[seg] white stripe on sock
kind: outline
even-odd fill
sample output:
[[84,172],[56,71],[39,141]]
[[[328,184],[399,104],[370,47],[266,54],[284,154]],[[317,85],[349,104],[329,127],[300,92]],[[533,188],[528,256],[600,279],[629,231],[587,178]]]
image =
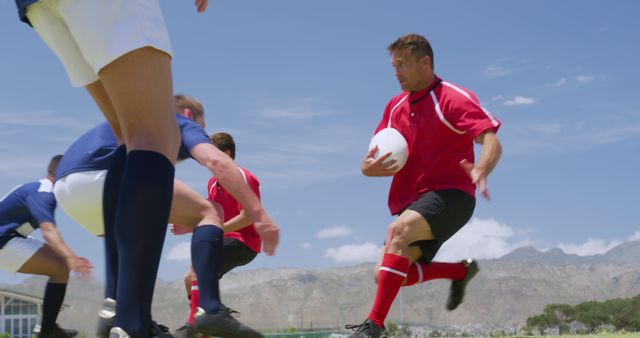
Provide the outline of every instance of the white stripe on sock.
[[405,278],[407,277],[407,274],[397,270],[390,268],[382,266],[380,269],[381,271],[385,271],[393,273],[401,276]]

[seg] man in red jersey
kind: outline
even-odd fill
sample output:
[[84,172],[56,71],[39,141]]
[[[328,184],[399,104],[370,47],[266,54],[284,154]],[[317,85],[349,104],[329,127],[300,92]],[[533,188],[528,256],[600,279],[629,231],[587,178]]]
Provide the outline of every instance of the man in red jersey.
[[[254,228],[249,216],[240,203],[219,184],[216,177],[212,177],[208,184],[208,199],[220,205],[224,211],[224,225],[223,254],[218,274],[220,278],[226,273],[236,267],[245,265],[252,261],[261,250],[262,242]],[[190,312],[187,323],[174,332],[174,338],[189,338],[196,337],[196,333],[193,328],[194,322],[194,317],[198,310],[199,300],[199,288],[195,273],[190,266],[184,278],[185,286],[190,303]],[[211,143],[235,160],[235,142],[231,135],[220,131],[210,136]],[[259,181],[250,171],[238,166],[246,183],[259,199],[260,198]],[[173,234],[181,234],[190,231],[185,228],[173,225]],[[223,306],[223,310],[230,310]]]
[[[389,101],[375,133],[385,128],[396,128],[407,140],[409,156],[406,163],[399,171],[389,152],[375,159],[377,146],[367,153],[362,164],[362,173],[367,176],[393,176],[388,202],[391,213],[399,217],[389,225],[381,259],[376,267],[375,278],[378,285],[375,302],[367,319],[361,325],[348,325],[356,331],[349,338],[380,337],[384,330],[384,321],[400,287],[438,278],[452,279],[447,308],[453,311],[462,301],[466,285],[479,271],[477,263],[470,259],[457,263],[443,263],[431,261],[442,244],[466,224],[472,215],[475,205],[475,190],[477,186],[484,198],[489,199],[487,177],[497,164],[501,154],[501,146],[496,135],[500,122],[481,106],[475,94],[438,78],[434,73],[433,51],[428,41],[422,35],[408,34],[399,38],[388,47],[392,58],[391,62],[403,92]],[[483,146],[478,162],[474,165],[474,141]]]

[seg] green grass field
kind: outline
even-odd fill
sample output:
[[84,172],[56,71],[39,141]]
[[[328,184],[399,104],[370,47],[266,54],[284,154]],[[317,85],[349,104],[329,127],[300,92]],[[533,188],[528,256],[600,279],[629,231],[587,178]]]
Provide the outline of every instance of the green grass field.
[[622,337],[623,338],[640,337],[640,333],[603,333],[599,334],[579,335],[573,335],[551,336],[526,336],[524,337],[541,338],[548,338],[552,337],[557,338],[585,338],[589,337],[598,338],[618,338]]

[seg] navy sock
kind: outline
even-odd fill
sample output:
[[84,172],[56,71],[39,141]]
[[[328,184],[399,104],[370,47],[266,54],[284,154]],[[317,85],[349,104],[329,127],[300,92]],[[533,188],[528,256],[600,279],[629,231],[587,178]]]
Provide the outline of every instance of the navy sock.
[[49,282],[46,286],[43,300],[42,309],[41,332],[40,337],[48,337],[53,331],[60,310],[66,293],[67,284],[53,283]]
[[200,225],[193,231],[191,243],[191,258],[193,267],[198,279],[199,289],[199,298],[200,307],[204,309],[206,313],[217,313],[220,308],[220,299],[218,279],[218,273],[222,259],[223,230],[213,225]]
[[121,181],[126,161],[126,148],[123,144],[116,149],[104,183],[103,198],[104,241],[105,251],[106,268],[105,283],[105,298],[116,299],[118,259],[114,228],[115,222],[117,202],[120,189]]
[[166,231],[173,193],[174,165],[163,155],[153,151],[135,150],[128,153],[119,195],[115,227],[115,235],[118,253],[118,269],[115,326],[120,327],[132,337],[144,338],[149,336],[151,324],[151,306],[158,268]]

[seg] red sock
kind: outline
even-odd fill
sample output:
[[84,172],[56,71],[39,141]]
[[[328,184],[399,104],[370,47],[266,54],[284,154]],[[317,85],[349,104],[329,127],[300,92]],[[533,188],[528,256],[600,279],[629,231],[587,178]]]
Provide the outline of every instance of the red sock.
[[384,327],[384,321],[396,296],[406,277],[410,262],[406,257],[396,255],[387,253],[383,257],[382,263],[379,271],[378,286],[375,301],[371,311],[368,317],[378,326]]
[[198,283],[196,280],[192,281],[191,293],[190,302],[190,311],[188,319],[188,323],[193,326],[194,324],[194,316],[196,312],[199,305],[199,290]]
[[463,263],[452,263],[432,262],[428,264],[420,262],[412,263],[409,268],[406,280],[403,286],[408,286],[424,282],[435,279],[447,279],[456,280],[464,278],[466,275],[467,270]]

